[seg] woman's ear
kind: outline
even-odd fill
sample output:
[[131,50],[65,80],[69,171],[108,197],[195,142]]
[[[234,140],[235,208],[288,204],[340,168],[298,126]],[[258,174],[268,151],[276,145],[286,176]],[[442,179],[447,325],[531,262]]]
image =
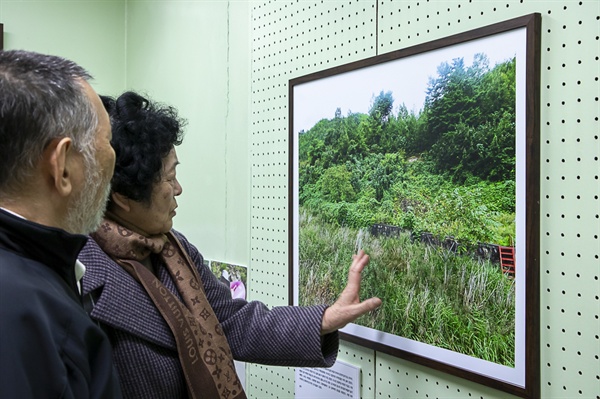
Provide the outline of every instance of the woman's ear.
[[130,206],[130,202],[131,200],[127,197],[119,193],[113,192],[111,194],[111,198],[114,206],[116,206],[120,208],[124,211],[129,212],[131,208]]

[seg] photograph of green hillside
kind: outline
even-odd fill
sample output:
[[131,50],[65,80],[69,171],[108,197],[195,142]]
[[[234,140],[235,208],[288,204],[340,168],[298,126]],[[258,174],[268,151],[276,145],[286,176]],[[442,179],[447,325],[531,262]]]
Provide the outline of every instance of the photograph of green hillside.
[[515,249],[515,179],[516,165],[515,56],[510,54],[493,65],[484,51],[467,60],[463,56],[438,63],[435,73],[422,83],[423,103],[406,105],[402,93],[382,88],[363,101],[370,105],[363,111],[342,111],[341,104],[313,125],[298,131],[299,272],[300,304],[332,303],[345,285],[348,259],[359,249],[364,249],[372,259],[364,275],[362,291],[364,297],[380,296],[384,304],[377,311],[358,320],[357,324],[511,367],[515,361],[515,275],[501,265],[498,248]]
[[289,235],[290,305],[332,304],[347,284],[348,267],[353,255],[362,248],[371,258],[362,274],[360,298],[380,297],[383,305],[340,329],[340,338],[356,344],[524,397],[531,395],[539,383],[539,208],[540,204],[539,97],[539,14],[532,14],[291,79],[289,85]]

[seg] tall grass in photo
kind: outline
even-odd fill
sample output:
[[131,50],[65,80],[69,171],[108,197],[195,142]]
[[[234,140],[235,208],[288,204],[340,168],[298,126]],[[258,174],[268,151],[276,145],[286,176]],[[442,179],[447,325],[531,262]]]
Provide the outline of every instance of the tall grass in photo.
[[352,228],[331,224],[301,208],[300,212],[299,263],[299,297],[301,305],[333,303],[346,285],[349,261],[357,249],[364,249],[370,256],[370,263],[363,273],[361,297],[379,296],[384,302],[380,308],[358,319],[356,324],[508,366],[514,366],[515,350],[515,283],[501,272],[499,265],[476,259],[468,254],[458,255],[443,248],[412,241],[409,233],[402,233],[397,237],[373,237],[366,229]]

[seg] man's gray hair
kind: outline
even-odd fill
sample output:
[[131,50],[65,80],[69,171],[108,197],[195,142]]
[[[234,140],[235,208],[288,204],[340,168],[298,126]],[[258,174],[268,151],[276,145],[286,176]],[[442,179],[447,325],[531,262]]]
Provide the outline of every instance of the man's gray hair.
[[22,183],[29,180],[46,146],[55,138],[68,137],[72,139],[76,150],[83,154],[86,168],[93,162],[95,154],[95,134],[98,124],[98,118],[92,104],[84,91],[83,82],[91,79],[91,75],[84,69],[75,63],[60,57],[19,50],[0,51],[0,195],[8,195],[17,193]]

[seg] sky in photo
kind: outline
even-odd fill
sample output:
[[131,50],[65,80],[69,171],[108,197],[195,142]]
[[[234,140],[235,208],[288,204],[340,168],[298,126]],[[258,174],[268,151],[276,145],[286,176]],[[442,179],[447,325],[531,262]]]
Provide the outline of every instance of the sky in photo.
[[520,41],[522,32],[515,30],[468,42],[423,53],[376,65],[294,86],[294,133],[308,130],[323,118],[332,119],[337,108],[341,109],[343,117],[350,113],[367,113],[374,97],[381,92],[391,91],[394,99],[394,114],[396,114],[398,106],[404,103],[408,110],[417,114],[423,109],[429,77],[438,78],[437,69],[442,62],[451,63],[453,59],[462,57],[466,67],[471,67],[475,53],[483,53],[488,57],[490,68],[497,64],[513,58],[517,52],[516,47]]

